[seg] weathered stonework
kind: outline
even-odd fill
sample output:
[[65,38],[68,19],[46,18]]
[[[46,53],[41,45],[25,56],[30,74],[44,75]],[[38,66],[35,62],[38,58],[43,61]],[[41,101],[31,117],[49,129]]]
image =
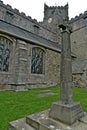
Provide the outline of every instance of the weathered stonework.
[[64,24],[59,25],[59,26],[62,31],[61,30],[62,38],[62,46],[61,57],[61,61],[60,78],[60,84],[61,82],[60,91],[60,101],[57,102],[52,105],[49,115],[52,119],[58,120],[67,124],[71,125],[76,122],[76,120],[80,119],[84,114],[83,113],[82,108],[80,104],[81,103],[77,103],[73,101],[72,96],[72,74],[71,57],[71,48],[70,35],[71,31],[69,27],[68,22],[67,23],[67,24],[62,25]]
[[83,27],[85,26],[81,27],[81,28],[74,31],[71,35],[71,40],[72,50],[76,55],[77,56],[76,60],[80,60],[87,59],[87,56],[85,52],[87,51],[87,35],[86,37],[87,33],[87,27]]
[[[5,5],[1,0],[0,3],[0,36],[3,37],[11,39],[12,43],[10,49],[9,72],[4,72],[0,71],[1,76],[2,75],[0,79],[0,86],[1,90],[4,89],[9,89],[13,90],[18,91],[29,89],[33,87],[45,87],[54,86],[59,84],[59,76],[60,70],[59,72],[60,64],[60,47],[58,44],[57,37],[56,33],[51,30],[47,29],[45,28],[47,27],[42,26],[42,24],[37,22],[37,21],[32,19],[31,17],[27,17],[24,13],[20,13],[19,10],[15,9],[11,9],[13,8],[9,5]],[[43,69],[44,69],[43,74],[32,74],[31,71],[32,51],[32,50],[35,46],[36,47],[43,49],[45,53],[44,52]]]
[[[4,37],[9,38],[13,41],[12,42],[10,50],[9,71],[8,72],[4,72],[0,71],[0,75],[2,75],[0,79],[0,88],[3,89],[7,89],[22,90],[34,87],[51,86],[59,85],[60,83],[60,62],[61,42],[61,36],[60,31],[58,27],[59,24],[63,23],[64,20],[67,19],[68,9],[68,5],[55,7],[49,7],[49,6],[45,4],[44,7],[44,20],[41,22],[37,22],[37,20],[33,19],[29,16],[26,16],[26,14],[22,12],[20,13],[18,9],[14,9],[9,5],[5,5],[1,0],[0,3],[0,34],[1,38],[4,34]],[[86,20],[87,12],[84,12],[84,14],[81,14],[73,19],[70,20],[70,27],[71,25],[73,31],[71,36],[71,40],[72,52],[74,52],[73,57],[77,57],[77,58],[73,60],[80,60],[87,59],[86,53],[85,53],[87,49],[86,44],[87,39],[86,37],[87,29],[86,25]],[[34,47],[38,47],[42,48],[45,52],[44,63],[44,72],[41,76],[41,74],[31,74],[31,68],[32,52],[32,48]]]
[[[0,78],[0,88],[1,90],[5,89],[9,89],[17,91],[21,91],[29,89],[35,87],[33,88],[40,87],[54,86],[58,84],[59,84],[59,74],[57,72],[59,68],[60,64],[60,56],[58,52],[55,52],[53,51],[40,46],[31,44],[32,43],[28,43],[22,40],[17,40],[19,39],[12,38],[11,50],[10,51],[11,55],[9,64],[9,72],[0,72],[2,78]],[[32,48],[33,48],[36,47],[43,49],[45,53],[44,54],[44,73],[42,74],[32,74],[31,72],[31,68],[32,52]],[[51,72],[50,70],[51,68]],[[5,35],[4,36],[5,38]],[[56,66],[57,65],[59,66]]]
[[[29,16],[26,16],[23,12],[21,13],[20,14],[19,10],[15,9],[14,10],[11,6],[3,4],[0,0],[0,19],[5,21],[18,27],[20,27],[33,33],[36,33],[37,35],[45,37],[45,38],[50,40],[58,42],[56,40],[56,33],[53,32],[40,25],[39,24],[37,21],[38,20],[33,19]],[[37,32],[35,30],[35,28],[38,29],[38,35]]]
[[[57,102],[52,105],[51,109],[47,110],[46,111],[35,114],[28,116],[23,119],[22,119],[15,121],[9,123],[9,130],[23,129],[28,130],[28,129],[33,130],[54,130],[52,129],[59,130],[68,130],[68,129],[73,130],[77,129],[78,126],[78,130],[80,130],[80,128],[79,123],[77,126],[76,123],[77,121],[82,120],[83,122],[82,126],[85,128],[83,129],[87,128],[87,124],[85,127],[84,123],[84,119],[86,119],[86,115],[85,117],[81,107],[80,103],[77,103],[72,100],[72,76],[71,59],[71,54],[70,37],[70,31],[68,27],[63,25],[60,25],[60,27],[62,30],[62,44],[61,65],[60,78],[61,82],[60,97],[60,101]],[[74,128],[72,127],[75,126]],[[67,126],[68,124],[68,128]],[[80,123],[81,125],[81,122]]]
[[79,87],[87,87],[87,60],[85,59],[86,60],[73,61],[72,64],[73,76],[73,80],[74,86]]
[[9,125],[9,130],[17,130],[21,129],[26,130],[54,130],[52,129],[59,130],[87,130],[87,113],[84,113],[84,117],[79,120],[74,124],[72,125],[68,125],[63,123],[59,121],[54,120],[50,118],[49,117],[49,110],[45,110],[47,111],[42,111],[42,112],[30,115],[27,116],[27,117],[14,121],[10,122]]

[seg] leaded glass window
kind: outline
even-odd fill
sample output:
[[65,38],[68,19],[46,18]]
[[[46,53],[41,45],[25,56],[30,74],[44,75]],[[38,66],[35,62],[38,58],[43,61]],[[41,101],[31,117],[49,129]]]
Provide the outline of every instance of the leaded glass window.
[[43,68],[44,70],[43,65],[44,60],[43,62],[44,58],[44,51],[40,48],[35,47],[35,48],[32,49],[32,55],[31,68],[31,73],[40,74],[44,73],[43,72]]
[[4,37],[0,37],[0,71],[8,71],[9,63],[10,51],[9,50],[10,40],[8,40],[8,39]]

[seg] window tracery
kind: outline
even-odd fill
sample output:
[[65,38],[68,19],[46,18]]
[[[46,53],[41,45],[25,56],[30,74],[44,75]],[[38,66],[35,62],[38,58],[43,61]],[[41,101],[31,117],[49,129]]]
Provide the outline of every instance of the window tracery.
[[10,40],[6,38],[1,36],[0,39],[0,71],[6,71],[7,73],[9,66],[9,61],[10,53],[10,49],[9,48],[11,40],[10,42]]
[[44,59],[44,51],[40,48],[34,47],[32,50],[32,55],[31,68],[31,73],[39,74],[43,74],[43,69],[44,69],[43,65]]

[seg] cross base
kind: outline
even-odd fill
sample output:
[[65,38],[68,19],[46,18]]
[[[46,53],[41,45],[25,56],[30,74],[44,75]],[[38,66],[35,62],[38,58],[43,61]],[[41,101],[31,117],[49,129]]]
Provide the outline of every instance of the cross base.
[[57,120],[58,120],[69,125],[73,124],[76,120],[80,119],[84,114],[82,110],[82,108],[80,104],[81,103],[75,103],[75,102],[71,104],[64,104],[60,101],[61,102],[57,102],[53,103],[53,104],[49,113],[49,116],[54,119]]

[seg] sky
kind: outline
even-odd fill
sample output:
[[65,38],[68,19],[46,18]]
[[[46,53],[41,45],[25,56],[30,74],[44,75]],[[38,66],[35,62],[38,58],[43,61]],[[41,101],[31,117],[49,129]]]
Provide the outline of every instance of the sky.
[[79,13],[84,13],[84,11],[87,11],[87,0],[1,0],[5,3],[3,4],[8,4],[12,6],[13,10],[15,8],[19,10],[20,12],[24,12],[27,16],[31,16],[34,20],[34,18],[38,20],[36,21],[42,21],[44,16],[44,3],[45,3],[49,6],[63,6],[67,4],[68,2],[69,6],[69,17],[70,19],[76,17],[74,16],[81,14]]

